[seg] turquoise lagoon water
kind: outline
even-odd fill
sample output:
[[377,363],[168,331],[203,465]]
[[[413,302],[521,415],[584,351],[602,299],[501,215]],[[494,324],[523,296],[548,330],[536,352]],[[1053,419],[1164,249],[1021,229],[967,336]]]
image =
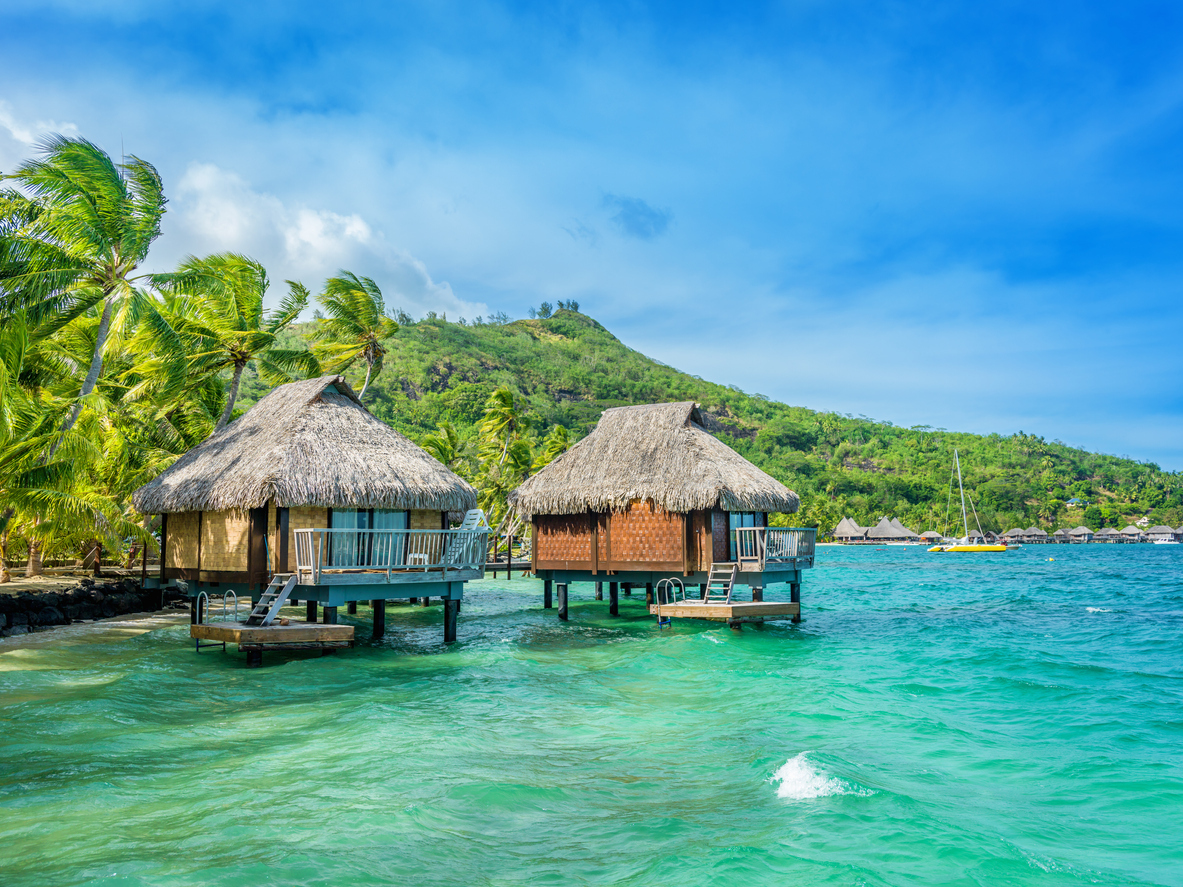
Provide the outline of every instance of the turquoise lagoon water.
[[183,624],[126,636],[117,625],[72,627],[19,644],[0,642],[0,885],[23,885],[762,884],[1183,884],[1183,547],[1046,547],[982,556],[936,555],[917,549],[824,548],[804,587],[805,621],[736,631],[706,623],[685,623],[660,633],[635,595],[613,620],[588,586],[575,586],[569,624],[542,610],[539,583],[518,579],[470,584],[456,646],[442,645],[441,609],[393,608],[385,640],[369,642],[367,609],[358,614],[360,648],[327,658],[270,655],[264,669],[247,670],[240,653],[193,653]]

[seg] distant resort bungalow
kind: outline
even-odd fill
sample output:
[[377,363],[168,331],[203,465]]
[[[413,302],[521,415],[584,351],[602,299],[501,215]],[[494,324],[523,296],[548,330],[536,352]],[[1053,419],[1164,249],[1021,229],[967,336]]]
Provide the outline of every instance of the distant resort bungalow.
[[[279,386],[234,422],[186,454],[132,496],[136,509],[146,515],[161,515],[161,582],[186,588],[193,604],[193,637],[236,642],[248,652],[248,664],[257,664],[263,648],[352,641],[353,626],[337,626],[337,607],[372,601],[375,637],[384,632],[386,599],[444,600],[444,640],[453,641],[465,581],[483,576],[488,528],[479,512],[472,512],[458,530],[449,529],[449,514],[461,515],[476,508],[475,489],[404,436],[370,415],[341,376],[327,376]],[[256,604],[246,623],[203,624],[202,598],[231,593]],[[284,627],[275,617],[286,600],[306,601],[306,621]],[[317,606],[323,607],[323,622],[317,627]]]
[[[829,536],[836,542],[849,543],[872,543],[876,544],[895,543],[916,543],[930,536],[919,534],[906,527],[897,519],[884,517],[873,527],[862,528],[850,518],[844,516]],[[933,534],[938,540],[940,534]]]
[[[618,616],[619,592],[644,585],[651,613],[663,618],[704,618],[736,624],[783,616],[799,619],[802,570],[813,566],[816,530],[768,526],[770,513],[793,514],[799,509],[798,496],[707,432],[696,403],[682,402],[606,409],[593,432],[509,494],[509,505],[533,524],[532,571],[544,584],[544,607],[552,606],[552,590],[557,588],[559,619],[568,619],[568,584],[586,582],[609,583],[610,613]],[[764,588],[773,583],[788,583],[791,601],[764,601]],[[749,600],[740,600],[739,586],[751,588]]]
[[1127,542],[1139,542],[1145,540],[1145,535],[1141,529],[1132,524],[1121,530],[1121,535]]
[[1178,531],[1168,526],[1159,525],[1150,528],[1146,533],[1149,541],[1156,543],[1162,543],[1177,542],[1181,539]]

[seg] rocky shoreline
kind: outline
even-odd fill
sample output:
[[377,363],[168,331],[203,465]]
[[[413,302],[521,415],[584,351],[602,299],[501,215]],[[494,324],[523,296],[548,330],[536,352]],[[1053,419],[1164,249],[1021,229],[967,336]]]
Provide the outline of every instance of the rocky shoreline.
[[81,579],[77,585],[64,590],[36,592],[22,591],[16,594],[4,594],[0,585],[0,639],[83,621],[89,621],[134,613],[153,612],[186,599],[174,591],[162,593],[160,589],[141,589],[138,582],[125,578],[108,582],[92,579]]

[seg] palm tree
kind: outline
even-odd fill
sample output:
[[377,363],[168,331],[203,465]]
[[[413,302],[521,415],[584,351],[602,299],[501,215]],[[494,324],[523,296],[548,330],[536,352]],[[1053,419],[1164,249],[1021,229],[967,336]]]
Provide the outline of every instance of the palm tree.
[[454,469],[463,452],[464,444],[451,421],[445,421],[437,426],[437,432],[425,436],[421,442],[422,447],[435,458],[449,468]]
[[544,440],[542,444],[542,450],[533,464],[533,470],[537,471],[549,464],[560,455],[570,449],[571,443],[567,429],[561,425],[555,425]]
[[295,322],[308,303],[309,293],[303,285],[288,280],[289,293],[274,312],[264,313],[263,302],[269,284],[265,269],[257,262],[240,254],[224,253],[201,258],[189,256],[174,273],[153,276],[153,281],[165,296],[162,306],[147,319],[162,352],[182,356],[184,368],[190,378],[197,379],[230,370],[231,377],[225,405],[214,431],[220,430],[230,421],[244,370],[253,360],[262,378],[272,385],[290,381],[299,374],[315,375],[320,367],[311,351],[279,347],[280,334]]
[[47,458],[60,446],[60,436],[70,432],[99,379],[110,332],[133,322],[147,295],[138,284],[146,275],[134,275],[158,235],[166,201],[160,176],[152,165],[134,156],[117,165],[104,151],[85,139],[54,135],[41,146],[42,158],[26,162],[7,178],[14,180],[28,197],[10,190],[0,202],[0,230],[4,231],[4,246],[0,253],[0,288],[4,293],[4,315],[21,306],[35,323],[54,316],[62,325],[92,308],[101,308],[87,371]]
[[363,398],[373,373],[381,371],[386,350],[383,342],[399,330],[398,324],[386,316],[382,293],[374,280],[342,270],[338,276],[327,280],[320,301],[326,316],[319,318],[313,335],[314,352],[330,372],[342,372],[361,357],[367,365],[365,380],[359,398]]

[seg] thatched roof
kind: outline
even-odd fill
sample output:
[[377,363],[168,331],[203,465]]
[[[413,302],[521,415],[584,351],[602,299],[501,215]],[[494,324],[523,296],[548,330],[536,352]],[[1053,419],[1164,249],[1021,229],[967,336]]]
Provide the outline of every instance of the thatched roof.
[[1153,526],[1146,532],[1149,534],[1164,535],[1173,534],[1177,531],[1170,527],[1161,525]]
[[894,539],[901,538],[900,532],[893,526],[887,517],[882,517],[876,526],[867,530],[866,537],[869,539]]
[[1047,538],[1047,532],[1040,528],[1032,526],[1025,531],[1027,535],[1034,537]]
[[1121,535],[1142,535],[1142,530],[1134,525],[1129,525],[1121,531]]
[[1076,536],[1093,535],[1093,531],[1089,528],[1084,526],[1079,526],[1069,531],[1069,535]]
[[905,526],[897,519],[893,517],[890,522],[891,526],[903,537],[912,538],[918,538],[918,534]]
[[1003,538],[1018,538],[1025,535],[1026,531],[1016,528],[1014,528],[1007,531],[1003,534]]
[[831,535],[835,538],[860,538],[865,535],[866,529],[861,527],[851,519],[847,517],[843,517]]
[[938,540],[942,538],[941,534],[933,530],[929,530],[924,532],[920,534],[920,538],[928,540]]
[[682,402],[606,409],[594,431],[510,493],[509,504],[524,516],[625,510],[633,500],[648,501],[669,512],[680,513],[717,507],[726,511],[794,513],[800,505],[796,494],[705,431],[696,403]]
[[147,514],[253,508],[273,500],[278,507],[310,506],[465,511],[476,507],[476,489],[401,434],[370,415],[341,376],[326,376],[279,386],[239,418],[184,455],[158,477],[135,492],[132,501],[138,511]]
[[1113,536],[1120,535],[1119,531],[1114,528],[1103,528],[1096,532],[1095,536]]

